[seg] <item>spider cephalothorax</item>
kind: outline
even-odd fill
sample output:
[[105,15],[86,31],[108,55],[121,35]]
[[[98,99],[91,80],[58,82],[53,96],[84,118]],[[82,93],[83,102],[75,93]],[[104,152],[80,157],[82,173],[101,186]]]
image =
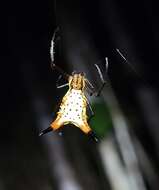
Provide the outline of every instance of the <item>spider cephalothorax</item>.
[[83,73],[73,73],[69,78],[69,84],[70,88],[77,90],[83,90],[85,86],[85,78]]

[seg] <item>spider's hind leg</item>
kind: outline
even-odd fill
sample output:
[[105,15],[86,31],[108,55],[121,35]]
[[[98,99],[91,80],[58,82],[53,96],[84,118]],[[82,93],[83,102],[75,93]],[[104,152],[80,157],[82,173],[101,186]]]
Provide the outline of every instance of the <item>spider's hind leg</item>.
[[90,121],[95,115],[91,105],[89,101],[87,99],[87,104],[89,113],[88,122],[90,122]]

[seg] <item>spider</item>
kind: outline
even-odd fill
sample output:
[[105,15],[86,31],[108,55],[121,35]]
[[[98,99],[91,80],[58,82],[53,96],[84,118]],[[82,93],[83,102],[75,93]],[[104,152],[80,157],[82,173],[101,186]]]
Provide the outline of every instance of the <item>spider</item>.
[[[58,66],[54,63],[54,46],[57,29],[55,31],[52,38],[50,51],[51,61],[51,68],[56,70],[61,74],[59,78],[58,77],[58,81],[63,77],[67,80],[67,84],[59,85],[57,83],[57,88],[62,88],[68,85],[68,89],[61,102],[56,117],[47,129],[45,129],[38,135],[41,136],[49,132],[58,130],[63,126],[68,124],[72,124],[73,126],[77,127],[83,131],[86,134],[90,136],[97,142],[98,138],[89,125],[88,121],[89,121],[92,116],[94,116],[94,113],[88,100],[85,94],[86,90],[90,96],[94,96],[96,97],[100,96],[106,82],[103,77],[102,73],[98,65],[96,63],[95,65],[101,81],[101,85],[99,89],[96,91],[94,87],[88,79],[86,78],[85,73],[81,72],[72,72],[72,74],[68,74],[65,72]],[[106,72],[108,69],[108,58],[106,58],[106,68]],[[87,107],[90,111],[90,116],[87,115]]]

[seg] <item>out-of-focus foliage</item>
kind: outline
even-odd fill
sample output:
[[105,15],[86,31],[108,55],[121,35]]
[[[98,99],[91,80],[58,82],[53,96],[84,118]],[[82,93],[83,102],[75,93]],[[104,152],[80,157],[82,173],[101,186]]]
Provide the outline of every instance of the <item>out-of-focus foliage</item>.
[[91,128],[95,131],[97,135],[101,138],[105,137],[112,127],[112,122],[110,116],[109,111],[105,104],[101,101],[102,102],[95,102],[92,106],[95,114],[90,123],[91,123]]

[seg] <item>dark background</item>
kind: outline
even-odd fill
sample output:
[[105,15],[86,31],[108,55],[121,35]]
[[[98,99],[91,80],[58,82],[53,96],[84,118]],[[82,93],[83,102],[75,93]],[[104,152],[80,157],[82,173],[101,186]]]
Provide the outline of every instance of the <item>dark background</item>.
[[[97,55],[97,60],[103,60],[107,55],[109,59],[109,77],[113,91],[126,118],[132,123],[130,131],[140,142],[150,162],[155,177],[151,181],[146,180],[151,176],[143,174],[146,189],[157,189],[158,185],[159,161],[159,142],[158,138],[159,130],[158,126],[159,122],[159,108],[158,95],[159,79],[158,75],[159,71],[158,60],[159,36],[159,21],[158,4],[154,1],[147,0],[135,1],[120,1],[112,0],[86,1],[82,0],[72,1],[73,0],[64,1],[60,0],[56,3],[52,1],[28,0],[16,1],[10,1],[1,2],[1,23],[0,30],[1,94],[1,105],[0,146],[0,189],[4,190],[47,189],[60,189],[57,182],[56,173],[52,172],[49,162],[49,155],[46,150],[47,143],[39,138],[38,134],[41,128],[38,124],[42,122],[42,118],[46,116],[52,119],[54,108],[58,102],[64,91],[58,91],[55,86],[58,74],[50,69],[50,58],[49,51],[51,38],[56,27],[60,26],[60,39],[56,47],[57,51],[56,59],[56,63],[68,72],[74,70],[69,61],[74,52],[68,53],[71,49],[81,49],[82,64],[79,60],[76,64],[86,65],[91,68],[96,61],[91,62],[95,56],[91,55],[91,46]],[[100,162],[100,156],[95,156],[98,146],[88,139],[79,131],[75,129],[65,129],[66,134],[63,138],[67,157],[76,173],[78,171],[77,179],[81,175],[87,174],[87,178],[81,179],[80,184],[91,184],[94,179],[96,179],[94,189],[111,189],[108,184],[103,170],[98,170],[96,165],[87,167],[87,162],[93,161],[93,163]],[[118,47],[130,63],[130,65],[125,62],[116,51]],[[89,56],[82,45],[83,41],[89,44]],[[86,160],[85,166],[79,158],[76,161],[74,154]],[[81,146],[80,151],[74,151],[76,145]],[[88,186],[83,185],[81,189],[88,189]],[[83,152],[82,146],[88,147]],[[113,136],[113,129],[110,134]],[[76,61],[75,57],[71,60]],[[84,168],[80,170],[80,166]],[[75,135],[77,139],[72,136]]]

